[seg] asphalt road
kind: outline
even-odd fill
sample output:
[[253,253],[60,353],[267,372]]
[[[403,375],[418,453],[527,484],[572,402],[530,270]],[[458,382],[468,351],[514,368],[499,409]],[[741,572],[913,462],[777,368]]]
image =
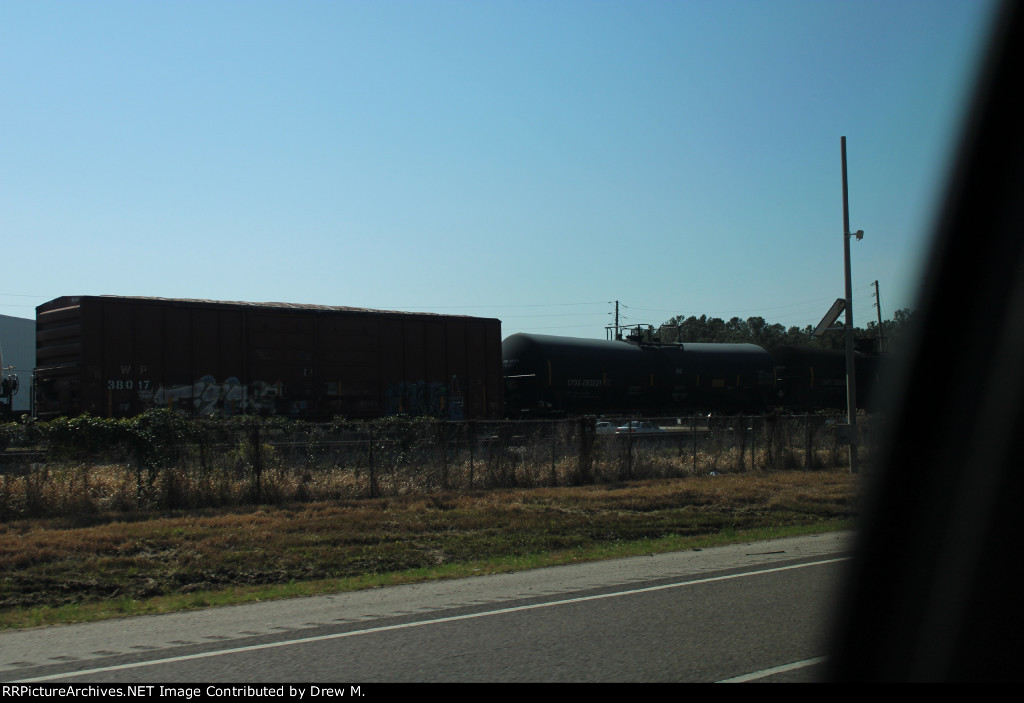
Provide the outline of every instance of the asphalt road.
[[834,594],[849,553],[850,533],[830,534],[415,585],[185,613],[0,633],[0,680],[145,683],[156,682],[279,682],[365,684],[374,682],[483,681],[563,682],[674,681],[811,681],[820,671]]

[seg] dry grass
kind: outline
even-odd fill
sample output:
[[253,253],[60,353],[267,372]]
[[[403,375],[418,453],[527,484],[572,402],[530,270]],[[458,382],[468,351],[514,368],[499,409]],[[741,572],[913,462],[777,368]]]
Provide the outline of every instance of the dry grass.
[[[781,471],[805,466],[806,459],[797,453],[773,460],[765,451],[743,452],[734,448],[696,452],[696,456],[639,446],[627,457],[620,446],[597,452],[588,477],[582,477],[578,457],[557,456],[554,460],[540,453],[523,450],[504,455],[498,460],[470,462],[464,458],[441,466],[435,463],[424,468],[406,465],[377,467],[373,474],[362,468],[328,466],[309,469],[282,460],[266,468],[256,481],[250,469],[197,470],[189,467],[168,467],[151,474],[127,464],[53,464],[23,475],[0,475],[0,521],[29,517],[98,515],[115,512],[149,511],[172,508],[194,509],[251,505],[344,500],[382,496],[421,495],[439,491],[514,488],[538,488],[661,478],[693,478],[711,474],[750,473],[752,467],[774,466]],[[813,460],[814,467],[841,467],[846,457],[838,462],[824,449]]]
[[[114,471],[104,493],[100,476],[89,475],[90,488],[74,495],[106,496],[71,516],[10,521],[0,526],[0,628],[198,606],[208,604],[352,587],[533,566],[639,551],[686,548],[689,540],[748,534],[773,535],[792,529],[811,531],[847,526],[856,513],[857,479],[844,472],[765,472],[661,478],[568,488],[541,487],[552,477],[548,468],[519,476],[517,488],[403,493],[403,486],[380,477],[391,496],[371,499],[351,497],[353,474],[281,475],[279,486],[269,471],[267,483],[286,495],[304,491],[308,499],[327,494],[331,500],[270,506],[203,508],[158,512],[112,512],[118,495],[128,492]],[[575,467],[568,462],[554,465],[556,476],[572,477]],[[450,465],[447,481],[458,479],[468,469]],[[52,484],[86,480],[71,473]],[[677,466],[649,471],[685,471]],[[486,470],[474,479],[488,483]]]
[[[19,426],[5,426],[19,438],[20,451],[5,452],[0,479],[0,521],[68,515],[97,515],[119,512],[236,507],[244,505],[328,501],[486,489],[531,488],[746,472],[836,468],[846,464],[846,450],[824,417],[751,418],[714,428],[665,420],[670,431],[654,436],[587,435],[578,421],[505,422],[480,425],[428,422],[384,422],[335,427],[275,422],[262,428],[255,419],[246,419],[248,429],[195,421],[161,412],[121,421],[80,418],[53,423],[44,437]],[[869,464],[870,452],[862,452],[863,464]]]

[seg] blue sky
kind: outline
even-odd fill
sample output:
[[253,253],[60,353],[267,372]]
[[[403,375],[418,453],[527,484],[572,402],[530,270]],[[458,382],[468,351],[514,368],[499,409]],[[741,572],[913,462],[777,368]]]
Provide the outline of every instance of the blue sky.
[[919,265],[994,7],[979,0],[533,0],[54,2],[0,0],[0,225],[7,264],[0,286],[0,314],[33,318],[35,305],[62,295],[109,294],[343,305],[500,318],[504,335],[525,331],[602,338],[617,299],[625,322],[659,324],[674,315],[754,316],[791,326],[814,325],[843,292],[840,136],[847,136],[851,229],[866,232],[852,247],[855,322],[860,326],[875,318],[873,281],[879,280],[883,315],[913,304]]

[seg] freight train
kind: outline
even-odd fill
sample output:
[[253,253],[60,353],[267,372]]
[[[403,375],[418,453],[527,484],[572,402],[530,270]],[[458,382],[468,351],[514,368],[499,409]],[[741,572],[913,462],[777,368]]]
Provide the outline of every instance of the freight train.
[[316,420],[336,417],[369,418],[401,414],[428,415],[452,420],[497,419],[503,417],[500,335],[498,319],[372,310],[331,306],[111,296],[64,296],[36,307],[36,351],[37,413],[41,418],[87,413],[103,417],[130,417],[152,408],[168,408],[192,415],[274,415]]
[[[752,344],[660,344],[648,336],[634,335],[623,342],[516,333],[501,342],[498,319],[278,303],[251,303],[111,296],[60,297],[36,308],[36,412],[41,418],[86,413],[106,417],[130,417],[151,408],[167,408],[194,415],[276,415],[315,420],[423,414],[449,420],[491,420],[506,417],[583,414],[659,415],[675,412],[757,413],[777,408],[796,411],[846,407],[844,353],[783,346],[769,351]],[[877,371],[869,357],[858,357],[858,405],[866,408]]]
[[[657,416],[676,412],[761,413],[776,409],[797,412],[846,408],[845,354],[841,351],[785,346],[766,350],[754,344],[662,343],[635,334],[631,340],[595,340],[532,334],[514,334],[503,341],[506,409],[510,415],[621,414]],[[869,408],[878,373],[878,358],[859,354],[856,358],[858,408]]]

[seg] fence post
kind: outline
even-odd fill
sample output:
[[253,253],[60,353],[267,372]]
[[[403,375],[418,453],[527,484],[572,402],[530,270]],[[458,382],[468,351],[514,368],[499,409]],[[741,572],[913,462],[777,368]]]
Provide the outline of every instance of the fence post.
[[136,450],[136,505],[140,511],[143,507],[142,469],[142,454],[140,450]]
[[558,422],[558,420],[552,420],[551,425],[550,442],[551,450],[551,486],[554,487],[557,485],[556,462],[556,437]]
[[755,428],[756,420],[756,416],[752,415],[751,418],[751,472],[756,471],[756,432]]
[[449,486],[448,467],[448,442],[447,438],[446,425],[445,421],[438,422],[438,437],[441,453],[442,451],[442,486],[443,490],[448,490]]
[[255,483],[255,501],[258,505],[261,501],[262,491],[261,483],[262,473],[261,441],[259,424],[254,424],[250,436],[250,440],[252,447],[252,452],[253,468]]
[[[791,454],[788,429],[788,424],[783,424],[781,416],[776,412],[762,416],[762,421],[765,432],[765,469],[774,471],[780,468],[786,469],[788,464],[786,457]],[[786,441],[782,440],[783,435]]]
[[474,481],[474,463],[475,425],[475,421],[471,420],[465,426],[467,437],[467,441],[469,452],[469,489],[472,490]]
[[579,459],[578,470],[575,483],[582,485],[591,483],[594,455],[594,446],[596,434],[596,420],[591,416],[584,416],[578,420],[579,434],[579,447],[578,451]]
[[805,441],[805,469],[810,470],[812,467],[812,453],[811,432],[810,428],[809,415],[805,413],[804,417]]
[[630,430],[626,432],[627,438],[627,457],[626,476],[626,480],[631,480],[632,474],[632,459],[633,435],[631,422],[627,421],[627,426]]
[[374,460],[374,437],[373,426],[371,422],[368,429],[368,462],[369,484],[369,492],[371,498],[376,497],[376,484]]
[[746,446],[743,426],[743,416],[739,415],[732,419],[733,435],[733,441],[736,446],[738,453],[735,469],[740,472],[745,471]]
[[693,472],[696,476],[697,470],[697,451],[696,428],[696,415],[691,414],[691,433],[692,455]]

